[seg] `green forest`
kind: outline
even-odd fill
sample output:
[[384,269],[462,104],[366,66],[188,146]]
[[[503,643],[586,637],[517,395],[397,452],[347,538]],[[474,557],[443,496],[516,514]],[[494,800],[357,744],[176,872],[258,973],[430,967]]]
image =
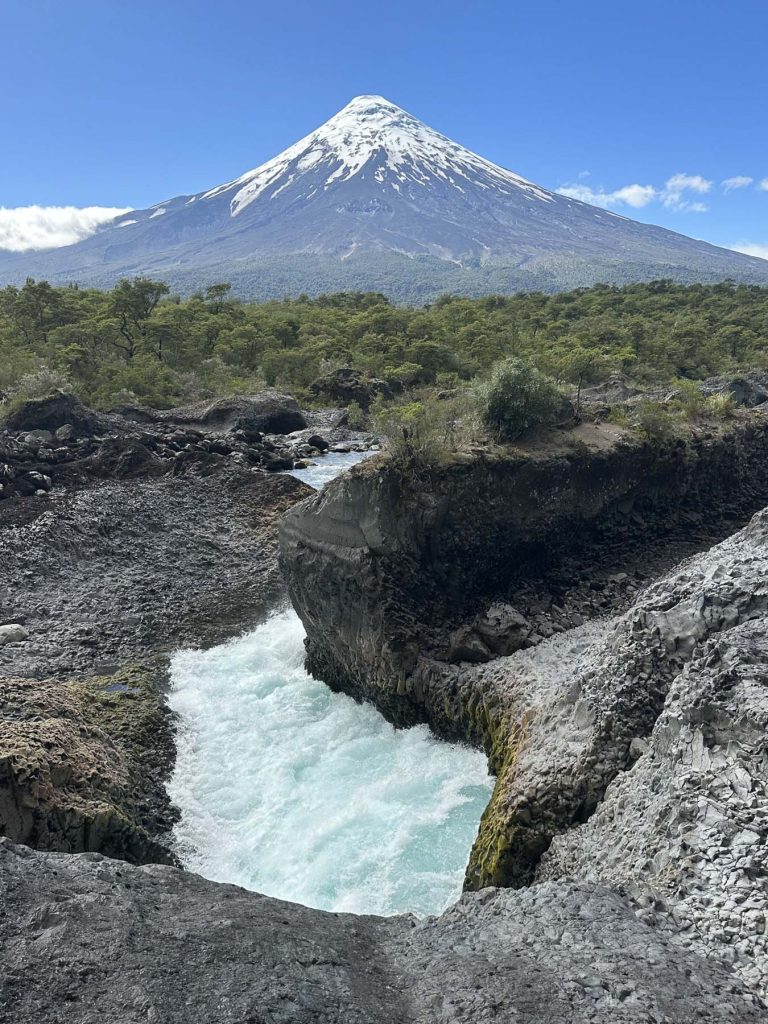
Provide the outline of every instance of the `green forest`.
[[344,293],[257,303],[238,302],[227,283],[215,284],[185,300],[173,295],[163,282],[140,278],[121,281],[112,291],[53,286],[42,280],[0,289],[0,400],[4,405],[60,387],[71,388],[87,402],[103,410],[130,401],[162,407],[218,394],[252,392],[267,385],[289,390],[308,403],[310,383],[321,374],[346,365],[395,385],[397,390],[430,386],[448,387],[486,375],[494,363],[507,356],[518,356],[565,385],[592,384],[617,372],[643,383],[681,379],[695,380],[745,367],[768,368],[768,288],[741,284],[682,285],[668,280],[622,286],[596,286],[555,294],[536,292],[468,299],[447,295],[422,308],[397,306],[378,293]]

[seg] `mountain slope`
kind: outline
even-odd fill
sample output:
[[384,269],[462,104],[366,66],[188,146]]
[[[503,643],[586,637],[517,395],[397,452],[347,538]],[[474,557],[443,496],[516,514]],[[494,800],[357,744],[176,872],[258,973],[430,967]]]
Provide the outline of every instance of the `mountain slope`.
[[234,180],[197,195],[181,196],[114,220],[91,237],[72,246],[42,253],[0,257],[0,280],[20,280],[29,274],[106,285],[121,276],[144,273],[167,277],[177,287],[191,287],[225,277],[234,281],[242,293],[254,295],[324,290],[329,287],[374,287],[399,297],[416,286],[417,290],[511,291],[523,286],[552,290],[603,281],[623,281],[662,277],[708,281],[727,277],[768,284],[768,262],[725,250],[658,227],[645,225],[546,190],[460,146],[381,97],[361,95],[318,129],[268,162]]

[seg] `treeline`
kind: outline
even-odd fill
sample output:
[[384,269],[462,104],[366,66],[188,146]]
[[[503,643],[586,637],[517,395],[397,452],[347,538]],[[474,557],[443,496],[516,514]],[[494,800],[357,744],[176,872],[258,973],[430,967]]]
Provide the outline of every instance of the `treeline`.
[[291,390],[307,401],[309,384],[322,373],[345,365],[408,388],[426,385],[450,386],[485,373],[498,360],[510,354],[525,359],[559,381],[575,385],[592,383],[617,371],[642,382],[687,378],[694,380],[748,366],[768,367],[768,287],[727,283],[685,286],[666,280],[620,287],[598,286],[557,294],[531,293],[470,299],[446,296],[422,308],[396,306],[378,293],[341,293],[311,298],[245,304],[232,298],[228,284],[215,284],[186,300],[173,296],[162,282],[139,278],[120,282],[112,291],[52,286],[44,281],[0,289],[0,398],[7,403],[56,386],[72,387],[88,402],[104,409],[129,400],[164,406],[209,395],[256,390],[265,385]]

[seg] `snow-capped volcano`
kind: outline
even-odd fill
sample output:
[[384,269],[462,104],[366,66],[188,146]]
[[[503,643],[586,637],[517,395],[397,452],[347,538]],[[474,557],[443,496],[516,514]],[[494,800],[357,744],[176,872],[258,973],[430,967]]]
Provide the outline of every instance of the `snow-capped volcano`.
[[664,277],[687,281],[738,280],[768,283],[768,263],[649,225],[645,225],[549,191],[459,145],[381,96],[358,96],[322,126],[269,161],[231,181],[194,195],[183,195],[116,219],[76,245],[43,253],[0,257],[0,283],[30,276],[103,285],[127,275],[152,274],[186,290],[218,280],[230,279],[242,295],[261,296],[348,289],[375,289],[399,298],[428,298],[446,290],[478,294],[532,288],[554,290],[601,281],[618,282]]
[[273,199],[296,181],[309,185],[306,173],[323,168],[328,174],[321,182],[313,174],[311,187],[305,197],[309,199],[320,189],[348,181],[356,175],[370,173],[376,181],[399,193],[412,185],[423,187],[446,184],[462,193],[466,187],[489,188],[508,195],[515,189],[523,189],[533,198],[550,201],[551,194],[510,171],[493,164],[435,131],[402,109],[379,96],[359,96],[318,129],[273,159],[233,181],[204,193],[204,200],[235,189],[230,205],[233,217],[264,193]]

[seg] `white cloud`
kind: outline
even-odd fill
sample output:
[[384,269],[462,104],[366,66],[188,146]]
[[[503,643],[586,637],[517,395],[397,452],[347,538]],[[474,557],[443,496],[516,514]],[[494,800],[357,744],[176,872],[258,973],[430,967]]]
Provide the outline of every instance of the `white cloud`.
[[735,251],[763,259],[768,260],[768,244],[739,243],[730,247]]
[[657,197],[656,189],[648,185],[631,184],[610,192],[603,190],[595,190],[583,184],[564,185],[556,191],[560,194],[590,204],[606,208],[621,205],[625,205],[635,208],[645,207]]
[[0,207],[0,250],[19,252],[33,250],[62,247],[82,240],[93,234],[104,223],[129,212],[131,208],[118,208],[96,207],[79,208],[71,206],[61,207],[46,207],[35,205],[26,207],[8,208]]
[[706,212],[708,208],[705,203],[687,197],[691,193],[702,195],[710,192],[713,182],[700,175],[690,175],[681,173],[671,176],[661,188],[650,185],[630,184],[611,191],[593,188],[583,183],[566,184],[557,190],[562,195],[601,207],[608,208],[623,206],[638,209],[645,207],[655,201],[659,201],[665,206],[676,211],[698,213]]
[[768,178],[763,178],[759,183],[758,188],[761,190],[768,192]]
[[691,175],[679,172],[668,179],[660,196],[662,203],[666,206],[675,210],[691,212],[706,212],[707,206],[700,202],[692,202],[685,198],[685,192],[692,192],[704,195],[711,190],[713,183],[700,175]]
[[726,193],[737,189],[746,187],[752,184],[754,179],[750,176],[738,175],[726,179],[722,181],[722,188]]

